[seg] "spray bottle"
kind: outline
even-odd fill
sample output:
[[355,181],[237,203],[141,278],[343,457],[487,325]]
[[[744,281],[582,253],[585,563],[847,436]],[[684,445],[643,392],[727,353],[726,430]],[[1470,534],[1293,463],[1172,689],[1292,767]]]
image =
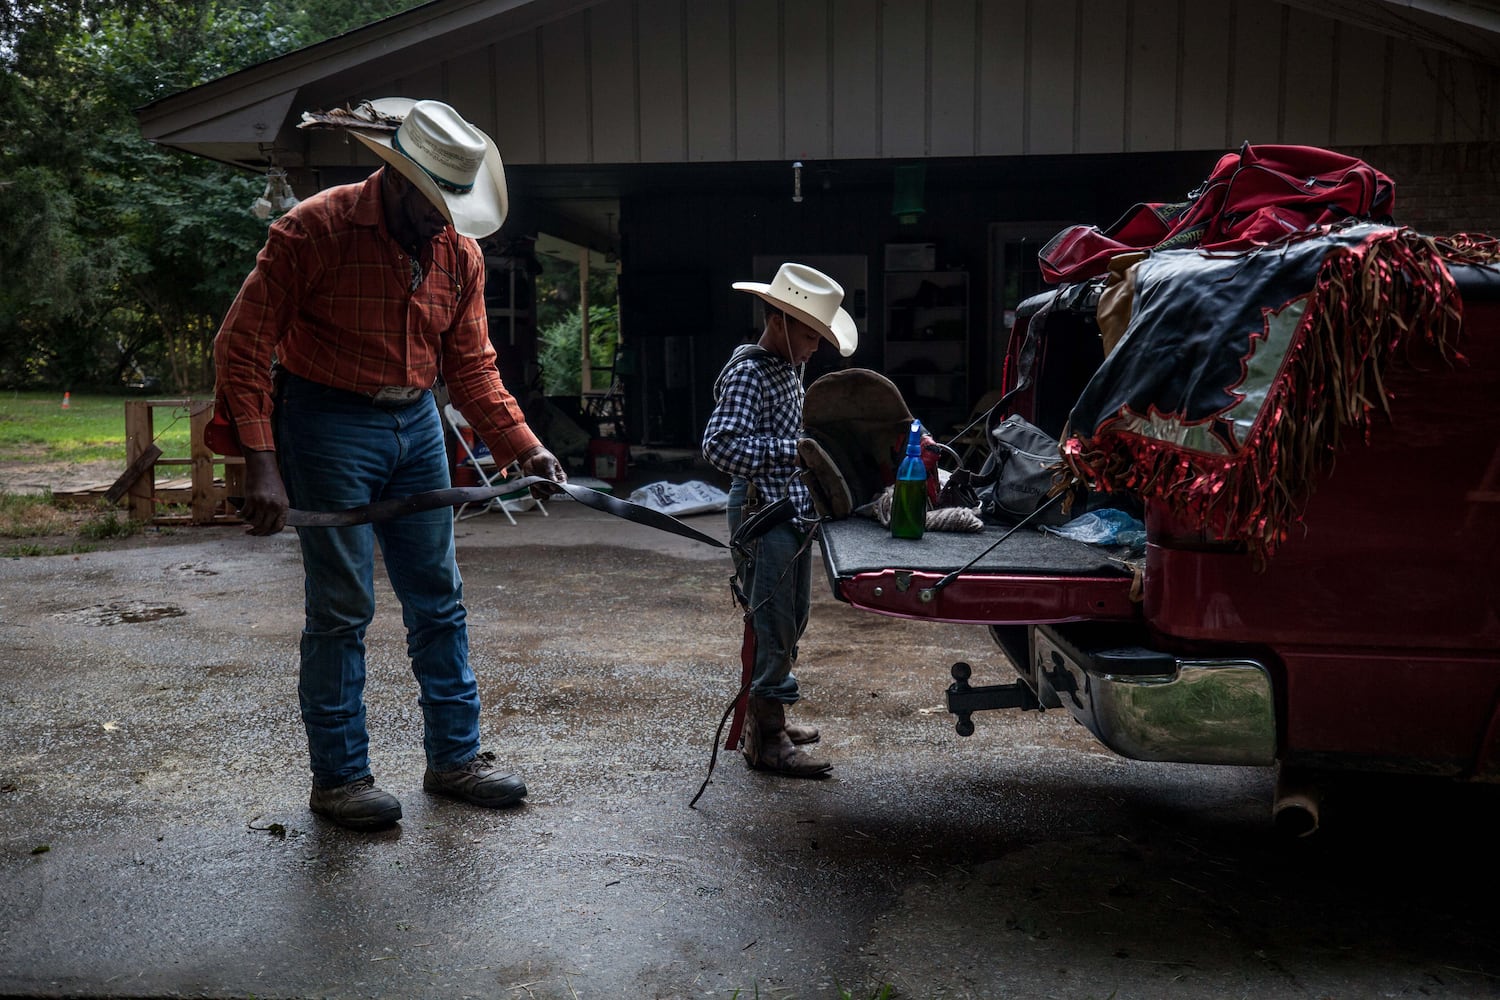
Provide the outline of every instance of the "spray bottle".
[[920,539],[924,534],[927,503],[927,471],[922,459],[920,421],[912,420],[904,458],[899,466],[894,487],[890,521],[890,531],[893,538]]

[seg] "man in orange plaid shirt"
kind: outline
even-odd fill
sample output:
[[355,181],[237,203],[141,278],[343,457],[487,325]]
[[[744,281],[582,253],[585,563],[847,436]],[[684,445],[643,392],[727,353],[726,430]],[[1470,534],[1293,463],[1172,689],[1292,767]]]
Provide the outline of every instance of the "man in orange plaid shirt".
[[[485,321],[482,254],[475,240],[499,230],[508,209],[503,165],[492,141],[441,102],[389,99],[363,103],[337,122],[384,161],[366,181],[322,190],[277,220],[215,339],[217,422],[228,421],[245,458],[246,488],[242,515],[254,536],[280,532],[290,509],[336,511],[450,485],[442,425],[430,390],[438,378],[502,465],[518,460],[524,473],[564,481],[563,467],[528,428],[522,411],[498,375]],[[353,830],[385,829],[401,818],[400,801],[376,786],[370,768],[364,706],[365,631],[373,616],[375,544],[379,542],[388,578],[401,603],[424,722],[425,790],[490,808],[518,804],[526,785],[480,749],[480,700],[468,657],[468,640],[451,511],[441,508],[370,525],[298,528],[306,582],[298,693],[311,755],[311,811]]]

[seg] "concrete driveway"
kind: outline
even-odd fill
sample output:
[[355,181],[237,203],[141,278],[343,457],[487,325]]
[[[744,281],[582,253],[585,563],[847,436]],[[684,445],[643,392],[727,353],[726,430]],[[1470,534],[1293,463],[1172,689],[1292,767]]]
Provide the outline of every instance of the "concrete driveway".
[[[801,783],[764,777],[725,753],[696,809],[687,806],[707,774],[714,729],[737,686],[740,619],[728,596],[729,561],[723,550],[651,532],[560,500],[509,525],[497,514],[461,522],[459,541],[489,748],[523,772],[532,793],[522,809],[491,813],[423,795],[419,716],[395,600],[384,590],[370,640],[369,724],[376,777],[406,808],[397,831],[357,835],[313,818],[294,686],[302,575],[293,534],[252,540],[233,528],[180,529],[93,554],[0,562],[0,995],[158,997],[854,998],[1500,997],[1492,790],[1352,786],[1315,841],[1277,842],[1268,816],[1272,775],[1265,770],[1145,764],[1116,759],[1062,714],[980,714],[975,736],[960,739],[940,705],[952,661],[969,659],[979,682],[1006,679],[983,630],[877,618],[834,603],[820,581],[804,653],[802,717],[822,726],[833,779]],[[690,521],[722,538],[720,515]]]

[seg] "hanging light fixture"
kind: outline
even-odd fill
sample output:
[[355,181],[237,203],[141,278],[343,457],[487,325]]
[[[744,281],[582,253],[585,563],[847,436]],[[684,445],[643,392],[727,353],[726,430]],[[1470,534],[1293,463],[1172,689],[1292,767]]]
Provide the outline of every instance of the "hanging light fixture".
[[894,176],[894,192],[892,212],[900,225],[914,225],[925,212],[924,202],[925,184],[925,163],[919,163],[896,166]]
[[803,199],[802,192],[802,173],[803,165],[801,161],[795,161],[792,166],[793,168],[793,192],[792,201],[795,203],[801,203]]
[[270,218],[274,214],[283,214],[300,203],[286,178],[286,171],[273,164],[268,169],[265,191],[250,205],[250,212],[256,217],[263,220]]

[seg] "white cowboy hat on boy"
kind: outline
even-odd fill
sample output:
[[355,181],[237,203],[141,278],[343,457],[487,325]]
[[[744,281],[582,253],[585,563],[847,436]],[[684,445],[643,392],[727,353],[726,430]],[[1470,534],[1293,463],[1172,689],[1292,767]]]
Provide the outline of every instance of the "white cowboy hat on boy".
[[439,101],[402,98],[383,98],[368,101],[344,111],[303,115],[303,126],[342,126],[418,188],[440,210],[460,235],[480,239],[500,229],[508,213],[508,195],[502,159],[492,139],[462,118],[451,106]]
[[734,282],[732,288],[753,294],[818,331],[838,348],[841,355],[846,357],[853,354],[857,346],[858,331],[852,318],[841,306],[845,291],[836,281],[819,271],[806,265],[788,262],[781,265],[770,284],[754,282]]

